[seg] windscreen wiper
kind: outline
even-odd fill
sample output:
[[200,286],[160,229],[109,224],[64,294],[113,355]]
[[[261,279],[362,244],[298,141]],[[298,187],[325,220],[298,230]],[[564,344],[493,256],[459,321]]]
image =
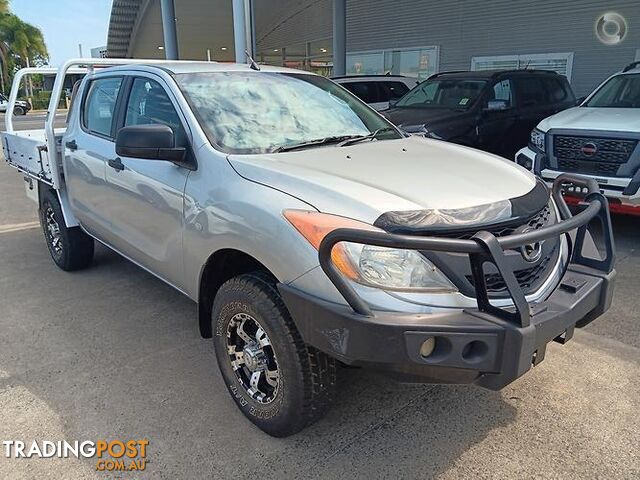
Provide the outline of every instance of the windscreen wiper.
[[346,139],[339,143],[339,147],[351,145],[363,141],[368,140],[372,140],[376,139],[379,134],[384,132],[393,131],[395,132],[397,130],[395,128],[389,126],[380,128],[369,134],[360,136],[354,136],[350,138]]
[[343,135],[339,136],[331,136],[307,141],[294,144],[287,145],[283,145],[276,147],[272,151],[272,153],[276,153],[289,151],[311,147],[315,146],[328,144],[339,143],[352,139],[360,138],[360,135]]

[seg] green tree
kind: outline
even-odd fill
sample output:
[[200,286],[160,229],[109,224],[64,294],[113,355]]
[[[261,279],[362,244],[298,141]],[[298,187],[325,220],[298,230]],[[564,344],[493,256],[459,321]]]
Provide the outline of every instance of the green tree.
[[24,21],[8,11],[8,0],[0,0],[0,60],[4,82],[9,83],[16,69],[29,65],[35,66],[47,63],[48,59],[48,53],[42,32],[36,27]]

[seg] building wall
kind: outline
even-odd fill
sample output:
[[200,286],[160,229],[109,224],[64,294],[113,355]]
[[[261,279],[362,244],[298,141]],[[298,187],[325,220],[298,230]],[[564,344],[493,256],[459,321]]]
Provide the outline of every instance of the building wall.
[[294,44],[321,40],[332,36],[332,0],[254,0],[254,10],[257,50],[279,48]]
[[[440,49],[439,70],[470,70],[472,56],[574,52],[571,84],[578,96],[587,94],[605,78],[634,60],[640,45],[640,5],[637,0],[586,0],[574,1],[552,0],[493,0],[489,1],[459,0],[438,1],[434,0],[413,1],[409,0],[347,0],[347,51],[356,51],[438,45]],[[629,28],[627,37],[620,45],[606,46],[597,39],[594,32],[595,20],[606,11],[616,11],[626,18]]]
[[[470,70],[472,57],[522,54],[573,53],[571,81],[577,96],[586,95],[601,81],[635,59],[640,49],[640,5],[637,0],[490,0],[347,0],[347,51],[354,52],[433,46],[438,48],[438,70]],[[317,56],[321,49],[330,58],[332,27],[332,0],[254,0],[257,55],[269,63],[282,63],[282,47],[292,57],[303,55],[306,43],[307,53]],[[205,59],[207,47],[211,50],[213,60],[233,61],[233,33],[231,13],[231,0],[175,0],[181,59]],[[141,14],[129,47],[129,56],[141,58],[163,58],[163,52],[156,47],[163,44],[159,0],[139,0],[148,5]],[[625,41],[615,46],[604,45],[595,37],[594,26],[597,18],[606,11],[616,11],[626,18],[629,29]]]
[[[230,0],[174,0],[174,4],[177,23],[178,46],[180,59],[187,60],[206,60],[209,48],[212,60],[221,61],[234,61],[232,9]],[[146,0],[142,6],[135,25],[130,43],[128,55],[133,58],[164,58],[164,51],[158,48],[164,44],[161,13],[160,0]]]

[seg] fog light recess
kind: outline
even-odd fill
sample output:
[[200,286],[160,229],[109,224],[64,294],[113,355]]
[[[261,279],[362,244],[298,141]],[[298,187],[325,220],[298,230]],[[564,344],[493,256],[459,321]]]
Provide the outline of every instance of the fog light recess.
[[487,344],[481,341],[475,340],[465,345],[462,351],[462,359],[468,363],[476,363],[480,362],[485,359],[487,355],[489,350]]
[[428,337],[422,344],[420,350],[420,354],[423,358],[427,358],[428,357],[434,352],[436,344],[436,341],[434,337]]

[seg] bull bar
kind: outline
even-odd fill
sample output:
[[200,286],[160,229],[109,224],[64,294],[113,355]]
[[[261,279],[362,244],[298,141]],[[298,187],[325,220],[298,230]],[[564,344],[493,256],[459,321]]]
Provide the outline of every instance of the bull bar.
[[[374,313],[367,303],[361,298],[331,260],[332,249],[338,242],[349,242],[382,247],[467,254],[470,260],[478,310],[521,327],[529,327],[533,310],[527,301],[524,292],[518,282],[513,271],[506,263],[504,251],[562,235],[576,230],[575,240],[569,263],[586,267],[607,274],[612,272],[615,260],[613,234],[607,199],[601,192],[595,180],[564,173],[555,179],[551,193],[559,210],[560,222],[529,232],[497,237],[486,231],[480,231],[469,240],[429,236],[421,237],[347,228],[336,229],[325,236],[318,250],[320,266],[355,313],[367,317],[373,317]],[[501,308],[490,304],[484,272],[485,263],[493,264],[505,282],[508,294],[515,308]],[[583,255],[585,241],[590,222],[598,217],[602,226],[601,236],[604,258],[596,259]],[[581,190],[585,195],[586,208],[574,216],[569,209],[562,195],[563,189],[570,185]]]

